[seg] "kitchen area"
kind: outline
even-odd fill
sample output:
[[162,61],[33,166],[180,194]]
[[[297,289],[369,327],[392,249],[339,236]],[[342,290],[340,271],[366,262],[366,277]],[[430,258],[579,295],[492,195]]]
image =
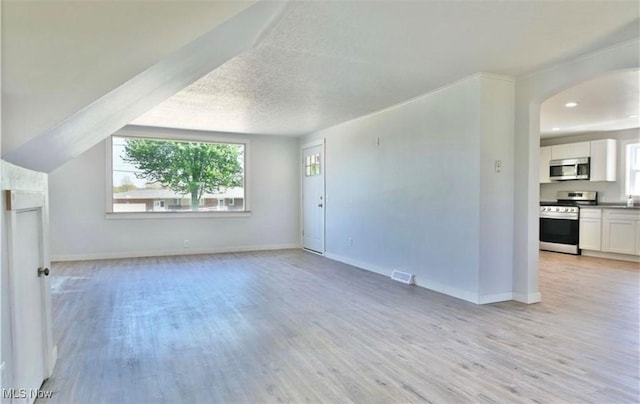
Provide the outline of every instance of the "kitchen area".
[[640,262],[640,121],[638,116],[640,92],[638,70],[611,73],[569,89],[550,98],[541,105],[541,133],[539,174],[540,190],[540,250],[636,262]]

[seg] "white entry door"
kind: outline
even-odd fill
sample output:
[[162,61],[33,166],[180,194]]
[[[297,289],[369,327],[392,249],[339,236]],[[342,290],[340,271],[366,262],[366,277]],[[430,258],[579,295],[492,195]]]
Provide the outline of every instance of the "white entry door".
[[303,215],[303,248],[320,253],[324,253],[325,229],[325,210],[326,204],[324,191],[325,187],[324,180],[325,176],[324,171],[324,148],[323,143],[308,147],[303,147],[302,152],[302,171],[303,179],[302,183]]
[[2,386],[17,389],[25,389],[26,395],[16,394],[11,401],[31,403],[37,397],[35,393],[50,374],[52,366],[48,357],[48,348],[50,344],[51,332],[47,314],[51,307],[45,304],[50,295],[46,289],[50,283],[44,281],[49,272],[45,264],[45,250],[44,197],[42,193],[11,193],[7,193],[8,226],[10,298],[13,362],[12,370],[13,376],[12,386]]

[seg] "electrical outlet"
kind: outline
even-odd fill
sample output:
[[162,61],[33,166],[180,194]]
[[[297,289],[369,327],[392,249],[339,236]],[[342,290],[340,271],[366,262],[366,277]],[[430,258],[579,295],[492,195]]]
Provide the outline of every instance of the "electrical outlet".
[[348,239],[349,246],[352,247],[353,245],[353,239],[354,238],[350,237]]
[[189,248],[190,246],[190,241],[188,240],[184,240],[183,245],[184,248]]

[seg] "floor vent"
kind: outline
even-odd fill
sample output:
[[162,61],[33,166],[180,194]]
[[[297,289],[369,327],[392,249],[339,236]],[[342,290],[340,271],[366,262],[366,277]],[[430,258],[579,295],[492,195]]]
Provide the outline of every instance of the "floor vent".
[[414,284],[414,275],[412,274],[407,273],[395,270],[394,270],[391,275],[391,279],[397,281],[407,284]]

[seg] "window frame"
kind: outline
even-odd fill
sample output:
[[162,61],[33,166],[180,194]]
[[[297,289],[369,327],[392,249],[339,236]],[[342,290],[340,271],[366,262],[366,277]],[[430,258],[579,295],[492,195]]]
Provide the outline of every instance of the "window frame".
[[[184,130],[170,130],[162,128],[142,128],[133,130],[125,128],[115,133],[104,141],[106,154],[105,163],[105,218],[110,219],[165,219],[188,218],[217,218],[246,217],[251,216],[250,178],[251,154],[250,140],[245,138],[239,138],[219,135],[215,133]],[[214,212],[208,211],[174,212],[170,211],[158,212],[113,212],[113,136],[118,137],[201,142],[235,144],[244,146],[244,211],[218,211]]]
[[[631,171],[632,171],[630,158],[631,152],[630,146],[634,145],[638,145],[635,147],[640,147],[640,141],[637,139],[630,139],[627,141],[623,142],[622,147],[621,154],[623,155],[624,159],[622,166],[623,172],[624,173],[623,178],[624,183],[622,188],[623,196],[623,201],[627,199],[629,195],[633,195],[634,198],[640,196],[640,192],[635,194],[631,193],[629,187],[631,178],[630,177]],[[639,173],[635,175],[640,175],[640,170],[632,170]]]

